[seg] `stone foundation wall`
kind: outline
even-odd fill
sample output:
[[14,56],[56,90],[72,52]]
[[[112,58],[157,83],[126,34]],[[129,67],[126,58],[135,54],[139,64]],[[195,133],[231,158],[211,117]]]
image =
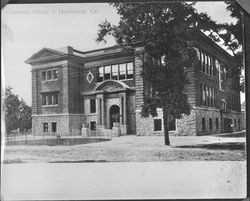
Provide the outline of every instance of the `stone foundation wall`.
[[[222,116],[222,125],[224,125],[224,118],[227,118],[232,120],[234,126],[233,127],[233,131],[239,131],[243,129],[244,128],[242,128],[244,124],[243,123],[242,113],[240,112],[233,111],[229,113],[224,113],[223,111]],[[239,126],[238,120],[240,120],[240,124]],[[222,130],[223,131],[224,131],[223,127]]]
[[[81,130],[82,124],[84,120],[84,116],[82,115],[46,115],[48,116],[42,115],[32,116],[32,131],[33,135],[53,135],[57,134],[66,136],[67,135],[79,135],[81,134]],[[52,122],[56,122],[57,126],[57,132],[55,133],[52,132]],[[48,132],[44,132],[43,127],[43,123],[48,123]]]
[[[163,135],[164,133],[163,116],[162,109],[157,109],[158,116],[156,117],[152,117],[151,115],[148,117],[143,117],[141,116],[141,112],[140,110],[136,110],[136,135],[138,136],[142,136],[159,135]],[[161,119],[161,130],[159,131],[155,131],[154,128],[154,119]]]
[[190,113],[190,115],[186,115],[181,119],[176,119],[176,135],[183,136],[192,136],[196,135],[196,112],[193,110],[191,110]]
[[[215,108],[210,108],[206,107],[208,108],[197,108],[193,110],[196,112],[196,119],[197,135],[202,135],[211,134],[220,133],[222,128],[221,127],[221,119],[220,110]],[[202,130],[202,118],[205,118],[205,130]],[[209,128],[209,118],[213,119],[212,120],[212,129]],[[217,118],[219,123],[218,124],[218,128],[216,128],[216,118]]]
[[[190,115],[186,116],[185,116],[181,119],[177,119],[176,122],[176,135],[186,135],[188,136],[213,134],[218,133],[224,132],[224,118],[232,119],[232,120],[234,124],[234,119],[236,119],[236,125],[234,125],[234,127],[233,131],[238,131],[242,129],[242,117],[241,113],[233,111],[232,111],[228,113],[222,113],[222,117],[220,111],[220,110],[216,108],[206,107],[197,107],[192,109]],[[205,118],[205,129],[202,129],[202,119]],[[212,127],[210,127],[209,121],[210,117],[212,120]],[[216,127],[216,119],[218,119],[218,127]],[[238,123],[238,119],[240,119],[240,129]]]

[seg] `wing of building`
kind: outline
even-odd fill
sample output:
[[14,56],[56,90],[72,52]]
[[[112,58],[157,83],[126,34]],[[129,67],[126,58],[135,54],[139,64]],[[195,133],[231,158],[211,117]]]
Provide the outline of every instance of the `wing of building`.
[[[133,48],[112,47],[85,52],[82,52],[71,47],[67,47],[59,50],[44,48],[25,61],[32,66],[32,130],[35,135],[51,134],[70,135],[82,135],[86,136],[97,135],[110,135],[114,136],[131,134],[142,135],[163,135],[163,128],[162,109],[158,108],[158,117],[143,118],[140,113],[144,100],[150,91],[142,74],[144,66],[144,46],[137,46]],[[191,114],[180,119],[176,119],[171,123],[170,128],[180,135],[199,135],[226,132],[230,131],[230,125],[234,125],[234,130],[241,130],[242,121],[240,107],[239,78],[227,78],[226,73],[228,67],[234,64],[233,57],[203,34],[194,45],[200,64],[197,68],[187,68],[190,83],[186,88],[188,100],[192,107]]]

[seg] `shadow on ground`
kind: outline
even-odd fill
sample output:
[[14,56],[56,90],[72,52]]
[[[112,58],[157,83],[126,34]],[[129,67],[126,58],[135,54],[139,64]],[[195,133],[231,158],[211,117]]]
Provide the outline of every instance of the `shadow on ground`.
[[86,163],[91,162],[89,163],[96,162],[109,162],[105,160],[79,160],[77,161],[52,161],[48,163]]
[[226,150],[245,150],[245,143],[243,142],[230,142],[226,143],[221,143],[205,144],[189,145],[175,146],[175,148],[201,148],[210,149],[221,150],[219,149]]
[[217,135],[212,135],[212,136],[216,137],[220,136],[218,137],[225,137],[229,138],[227,137],[231,138],[246,137],[246,132],[242,132],[240,133],[231,133],[223,134],[219,135],[221,134]]

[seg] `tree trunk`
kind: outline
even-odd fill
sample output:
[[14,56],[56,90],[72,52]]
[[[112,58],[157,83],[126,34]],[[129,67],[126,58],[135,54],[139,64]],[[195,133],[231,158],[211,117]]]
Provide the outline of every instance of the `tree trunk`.
[[169,134],[169,125],[168,118],[169,120],[168,116],[169,116],[167,111],[165,110],[167,110],[164,106],[163,108],[163,114],[164,128],[164,137],[165,145],[170,145]]

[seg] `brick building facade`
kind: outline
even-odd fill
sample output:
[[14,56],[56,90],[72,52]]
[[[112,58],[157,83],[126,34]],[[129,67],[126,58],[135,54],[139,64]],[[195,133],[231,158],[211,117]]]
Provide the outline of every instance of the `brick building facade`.
[[[44,48],[29,58],[25,63],[32,64],[32,130],[35,135],[49,134],[72,135],[82,135],[86,136],[97,135],[110,135],[114,136],[131,134],[142,135],[163,135],[163,129],[162,109],[158,108],[158,116],[143,118],[140,113],[148,88],[142,74],[144,63],[144,47],[138,46],[131,49],[124,49],[120,47],[113,47],[84,52],[68,47],[57,50]],[[229,131],[230,124],[234,123],[234,130],[241,130],[240,93],[238,89],[239,79],[226,78],[227,66],[232,65],[234,61],[228,53],[202,34],[194,47],[200,62],[199,68],[187,68],[190,83],[186,88],[188,100],[192,107],[191,114],[175,121],[172,127],[180,135],[198,135],[223,132]]]

